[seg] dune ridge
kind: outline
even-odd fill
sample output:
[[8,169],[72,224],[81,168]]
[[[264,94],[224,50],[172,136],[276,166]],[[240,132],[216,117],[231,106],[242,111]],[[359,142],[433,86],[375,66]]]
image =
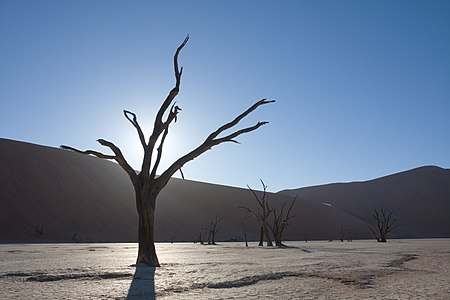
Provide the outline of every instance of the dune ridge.
[[[115,163],[55,148],[4,139],[0,139],[0,242],[133,242],[137,240],[137,216],[131,184],[123,170]],[[270,200],[274,207],[291,200],[297,193],[300,197],[293,208],[294,217],[286,231],[285,238],[291,240],[339,238],[343,230],[345,239],[370,238],[370,233],[364,225],[364,219],[370,209],[384,206],[395,211],[401,218],[401,227],[391,237],[450,237],[450,222],[447,217],[450,213],[450,170],[433,167],[425,167],[365,182],[327,185],[270,193]],[[219,241],[243,239],[242,221],[244,222],[249,240],[257,240],[260,228],[239,206],[255,207],[256,203],[251,193],[245,189],[173,178],[157,200],[156,225],[156,241],[194,241],[200,229],[218,214],[221,220],[217,237]]]

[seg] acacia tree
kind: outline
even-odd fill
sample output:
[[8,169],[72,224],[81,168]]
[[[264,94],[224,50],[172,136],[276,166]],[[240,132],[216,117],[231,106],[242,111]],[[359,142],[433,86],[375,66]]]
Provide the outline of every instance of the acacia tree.
[[286,213],[285,215],[284,210],[287,203],[286,201],[282,206],[279,214],[277,214],[277,212],[276,208],[272,208],[273,214],[273,220],[272,225],[268,224],[272,232],[276,246],[280,247],[285,246],[282,242],[283,240],[283,232],[288,225],[288,221],[292,218],[295,217],[290,215],[292,209],[295,202],[297,198],[297,195],[293,200]]
[[367,225],[369,229],[378,242],[387,242],[386,238],[388,234],[398,227],[398,219],[393,219],[393,212],[388,212],[383,208],[379,210],[381,211],[375,210],[372,216],[372,222]]
[[[188,35],[175,52],[173,61],[175,77],[175,85],[171,90],[157,112],[154,122],[153,130],[147,141],[138,121],[136,114],[130,111],[124,110],[124,116],[136,129],[143,149],[144,155],[140,171],[136,172],[127,161],[119,148],[112,142],[102,139],[97,140],[101,145],[110,149],[114,154],[106,154],[92,150],[82,151],[72,147],[61,145],[62,148],[84,154],[91,155],[104,159],[115,160],[129,176],[135,192],[135,197],[138,216],[138,238],[139,246],[136,264],[142,263],[152,266],[159,266],[159,262],[156,254],[154,242],[154,231],[155,211],[157,196],[166,185],[173,174],[187,163],[217,145],[227,142],[237,143],[236,138],[241,135],[255,130],[269,122],[259,122],[252,126],[234,131],[235,126],[248,115],[261,106],[275,101],[263,99],[258,101],[231,121],[221,126],[207,137],[199,146],[178,159],[157,177],[157,172],[162,156],[164,142],[169,132],[170,125],[177,120],[180,109],[173,101],[179,92],[183,68],[178,66],[178,57],[181,51],[189,40]],[[224,134],[226,130],[234,130],[230,133]]]
[[208,232],[208,245],[216,245],[215,238],[216,235],[218,231],[218,224],[221,220],[216,213],[215,219],[211,220],[208,224],[206,228]]
[[269,232],[268,219],[272,211],[269,205],[268,197],[267,190],[266,192],[267,187],[262,180],[260,180],[263,188],[263,195],[259,196],[247,185],[248,188],[252,193],[258,204],[258,209],[255,211],[249,208],[245,207],[239,207],[244,209],[256,220],[260,223],[260,239],[259,246],[263,246],[264,238],[266,241],[268,246],[273,246],[273,244]]

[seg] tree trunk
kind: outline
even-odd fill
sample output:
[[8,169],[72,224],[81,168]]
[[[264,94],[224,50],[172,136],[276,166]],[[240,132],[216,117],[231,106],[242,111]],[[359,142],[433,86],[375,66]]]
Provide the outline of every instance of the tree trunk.
[[260,231],[260,239],[258,247],[259,246],[263,246],[264,240],[264,234],[263,227],[261,224]]
[[214,231],[211,233],[212,237],[211,244],[214,245],[216,245],[215,240],[215,232]]
[[274,236],[275,240],[275,245],[278,247],[285,247],[285,246],[282,241],[282,230],[278,230],[278,232],[273,234],[276,236]]
[[273,244],[270,237],[268,228],[267,224],[263,224],[263,226],[264,234],[266,238],[267,246],[273,246]]
[[[151,266],[156,267],[160,266],[157,256],[155,248],[154,239],[154,217],[156,198],[156,196],[150,197],[147,199],[143,199],[142,193],[136,193],[138,213],[139,217],[138,230],[138,237],[139,247],[137,259],[136,264],[140,264],[142,263]],[[155,199],[150,199],[154,197]]]

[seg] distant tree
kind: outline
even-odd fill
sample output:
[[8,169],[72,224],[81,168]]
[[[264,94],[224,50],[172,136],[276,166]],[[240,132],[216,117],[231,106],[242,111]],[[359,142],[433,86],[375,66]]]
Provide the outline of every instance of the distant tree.
[[195,240],[194,243],[198,243],[197,242],[201,244],[203,244],[203,230],[202,230],[203,228],[197,232],[197,235]]
[[[142,263],[152,266],[159,266],[159,262],[156,254],[154,242],[154,232],[155,212],[157,196],[166,185],[174,173],[181,169],[186,163],[194,159],[215,146],[227,142],[237,143],[236,138],[243,134],[251,132],[268,123],[266,122],[259,122],[253,126],[245,128],[226,134],[223,132],[233,129],[243,119],[259,107],[275,101],[263,99],[258,101],[231,121],[221,126],[213,132],[196,148],[178,159],[158,176],[157,172],[162,157],[163,147],[171,124],[177,121],[178,113],[182,110],[173,102],[179,91],[183,68],[178,66],[178,58],[179,54],[188,41],[188,35],[175,52],[174,61],[175,85],[161,105],[156,115],[152,133],[147,141],[135,114],[127,110],[123,111],[125,118],[136,128],[144,154],[140,172],[136,172],[125,159],[120,148],[111,142],[103,139],[97,140],[101,145],[109,148],[114,154],[106,154],[92,150],[82,151],[72,147],[62,145],[61,148],[84,154],[91,155],[104,159],[115,160],[129,176],[135,191],[135,197],[138,214],[138,238],[139,246],[136,264]],[[223,133],[225,136],[220,137]]]
[[208,244],[212,245],[216,245],[215,238],[216,235],[218,231],[218,224],[221,220],[216,213],[215,219],[211,220],[206,228],[208,233]]
[[239,207],[246,210],[253,218],[259,222],[260,226],[260,239],[259,246],[263,246],[263,241],[266,240],[268,246],[273,246],[273,245],[270,233],[272,234],[276,246],[284,246],[282,242],[283,240],[283,232],[288,225],[288,221],[294,216],[289,215],[297,198],[297,195],[294,199],[286,212],[285,209],[287,202],[282,205],[281,209],[278,214],[278,210],[270,205],[267,190],[267,185],[260,179],[263,189],[263,193],[259,196],[248,186],[249,189],[252,193],[258,204],[257,211],[253,210],[247,207]]
[[39,238],[44,234],[45,228],[44,224],[37,224],[35,225],[34,226],[34,235]]
[[267,246],[273,246],[273,244],[270,236],[269,229],[268,220],[272,210],[269,206],[267,187],[262,180],[260,180],[263,188],[263,192],[261,196],[258,196],[255,191],[253,191],[248,185],[247,187],[252,193],[254,197],[258,204],[257,210],[255,211],[247,207],[239,207],[245,210],[256,220],[257,220],[260,225],[260,239],[259,246],[263,246],[263,241],[266,240]]
[[388,212],[383,208],[379,210],[381,211],[375,210],[372,216],[372,219],[367,225],[369,229],[378,242],[387,242],[387,235],[395,229],[398,228],[398,219],[393,218],[393,212]]
[[72,236],[72,241],[77,242],[75,243],[80,243],[81,241],[81,239],[79,238],[77,233],[74,233]]
[[276,208],[272,208],[273,221],[269,226],[273,235],[275,242],[276,246],[286,246],[282,243],[283,239],[283,232],[288,225],[288,221],[292,218],[294,217],[290,215],[290,214],[294,204],[297,198],[297,195],[293,200],[289,208],[285,214],[284,210],[287,203],[285,201],[278,215],[277,212]]
[[247,248],[248,246],[248,242],[246,228],[244,223],[242,219],[241,218],[241,223],[243,228],[244,236],[245,244]]
[[197,233],[196,240],[194,243],[198,242],[199,243],[203,245],[204,243],[205,245],[205,240],[204,240],[208,235],[208,230],[207,226],[202,225],[200,229]]

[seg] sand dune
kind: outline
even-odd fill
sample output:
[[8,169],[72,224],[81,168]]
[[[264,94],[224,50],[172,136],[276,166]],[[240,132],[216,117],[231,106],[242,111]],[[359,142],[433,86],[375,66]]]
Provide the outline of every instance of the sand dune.
[[[107,161],[59,149],[8,140],[0,139],[0,242],[19,242],[23,241],[50,242],[80,241],[85,242],[113,242],[136,241],[137,232],[137,218],[132,187],[127,176],[117,164]],[[385,193],[395,200],[388,205],[402,216],[402,230],[397,235],[404,236],[450,236],[449,220],[441,218],[449,213],[449,201],[442,200],[450,189],[449,171],[437,168],[425,168],[406,173],[401,177],[387,177],[378,181],[355,184],[358,192],[347,198],[345,185],[317,187],[271,194],[269,199],[275,206],[291,200],[298,192],[301,197],[294,207],[293,213],[295,217],[286,231],[286,239],[302,240],[306,236],[310,239],[325,239],[332,235],[335,239],[339,238],[342,227],[346,238],[362,238],[370,236],[361,219],[366,210],[376,204],[369,195],[379,195],[377,200]],[[242,220],[246,226],[250,239],[257,239],[259,232],[258,225],[241,210],[239,206],[255,207],[255,202],[251,193],[244,189],[178,179],[172,179],[160,195],[157,202],[156,237],[158,241],[193,241],[199,229],[218,214],[221,219],[218,240],[243,239]],[[410,193],[414,195],[429,195],[422,203],[418,197],[407,203],[400,201]],[[415,182],[403,181],[410,177],[414,178]],[[324,206],[323,202],[333,204]]]
[[373,180],[361,182],[333,184],[281,191],[280,194],[291,195],[298,194],[316,203],[329,202],[332,206],[363,220],[368,218],[373,210],[383,208],[393,211],[399,220],[400,227],[392,234],[397,237],[450,237],[450,170],[432,166],[426,166]]

